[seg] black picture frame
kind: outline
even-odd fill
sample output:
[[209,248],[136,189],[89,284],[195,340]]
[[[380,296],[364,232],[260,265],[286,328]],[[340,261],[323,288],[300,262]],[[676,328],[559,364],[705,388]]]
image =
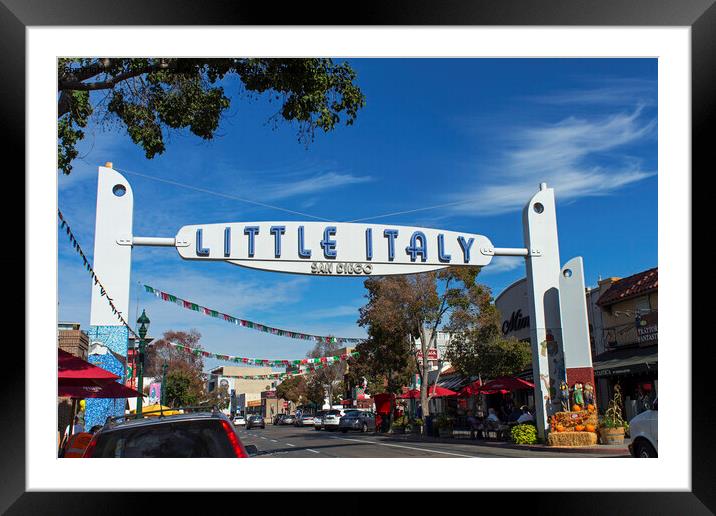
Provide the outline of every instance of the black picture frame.
[[[393,25],[628,26],[679,26],[691,28],[692,74],[692,169],[704,168],[715,161],[716,146],[707,139],[716,114],[716,7],[713,0],[539,0],[463,1],[361,2],[354,5],[349,16],[336,16],[338,3],[297,3],[276,8],[266,4],[236,0],[182,2],[166,0],[111,2],[107,1],[0,0],[0,68],[4,76],[0,84],[5,149],[25,149],[25,30],[27,26],[176,25],[348,25]],[[708,429],[716,409],[714,400],[704,387],[692,390],[692,490],[688,492],[628,492],[480,494],[478,506],[489,507],[492,498],[512,501],[534,514],[713,514],[716,510],[715,445]],[[146,503],[148,496],[137,493],[27,493],[25,487],[25,451],[28,445],[25,435],[25,353],[16,353],[12,367],[6,367],[4,377],[4,413],[13,415],[0,426],[0,443],[2,470],[0,485],[0,511],[15,514],[127,512],[139,497]],[[692,379],[709,379],[708,346],[695,344],[692,348]],[[232,497],[226,506],[213,495],[205,501],[213,508],[235,508],[240,498]],[[167,498],[180,507],[180,492],[155,501],[166,509]],[[683,321],[685,341],[669,345],[690,345],[690,322]],[[704,305],[692,304],[697,321],[706,314]],[[24,152],[15,152],[18,167],[24,165]],[[310,500],[315,496],[303,494],[299,499]],[[153,510],[150,503],[140,510],[147,512]],[[32,314],[27,312],[26,325],[31,322]]]

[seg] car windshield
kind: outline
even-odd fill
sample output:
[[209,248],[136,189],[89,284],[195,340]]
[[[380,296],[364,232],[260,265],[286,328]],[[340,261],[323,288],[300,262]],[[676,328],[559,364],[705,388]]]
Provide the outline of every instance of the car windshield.
[[361,411],[355,410],[345,411],[345,416],[355,416],[359,415]]
[[236,457],[219,419],[168,422],[164,423],[123,428],[101,433],[98,437],[93,457],[108,458],[159,458]]
[[340,415],[341,413],[341,411],[339,410],[331,410],[327,412],[327,415]]

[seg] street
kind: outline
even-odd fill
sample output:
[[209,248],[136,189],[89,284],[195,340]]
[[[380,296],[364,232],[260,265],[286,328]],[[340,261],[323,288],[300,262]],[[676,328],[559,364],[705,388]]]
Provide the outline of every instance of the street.
[[495,458],[518,457],[567,457],[584,458],[615,457],[619,455],[612,454],[604,454],[568,452],[556,450],[552,451],[507,448],[491,443],[484,444],[474,441],[436,442],[420,442],[407,436],[389,437],[380,434],[351,432],[345,434],[337,431],[316,431],[312,427],[276,426],[268,424],[265,429],[256,428],[248,430],[240,427],[239,434],[244,445],[255,444],[259,450],[257,458],[274,457],[283,458],[452,458],[491,457]]

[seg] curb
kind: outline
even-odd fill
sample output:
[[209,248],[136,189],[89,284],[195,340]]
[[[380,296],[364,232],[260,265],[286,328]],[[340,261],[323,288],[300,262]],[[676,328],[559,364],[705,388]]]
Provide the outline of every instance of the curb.
[[512,443],[467,439],[452,439],[428,438],[412,436],[405,437],[399,434],[382,434],[376,433],[375,435],[398,441],[413,442],[456,444],[456,443],[477,446],[483,446],[487,447],[548,452],[560,451],[566,453],[591,453],[599,455],[612,455],[621,456],[630,454],[627,446],[619,447],[606,446],[574,447],[560,447],[544,445],[517,445]]

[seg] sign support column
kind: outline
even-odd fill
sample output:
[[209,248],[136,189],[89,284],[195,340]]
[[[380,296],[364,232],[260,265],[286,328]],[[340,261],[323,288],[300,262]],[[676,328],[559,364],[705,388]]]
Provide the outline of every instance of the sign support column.
[[554,190],[541,183],[540,188],[523,210],[524,241],[528,251],[526,262],[528,298],[530,312],[533,374],[535,389],[535,416],[539,437],[544,439],[549,417],[555,411],[553,405],[560,382],[564,377],[564,359],[561,344],[561,326],[559,288],[560,263],[554,194]]

